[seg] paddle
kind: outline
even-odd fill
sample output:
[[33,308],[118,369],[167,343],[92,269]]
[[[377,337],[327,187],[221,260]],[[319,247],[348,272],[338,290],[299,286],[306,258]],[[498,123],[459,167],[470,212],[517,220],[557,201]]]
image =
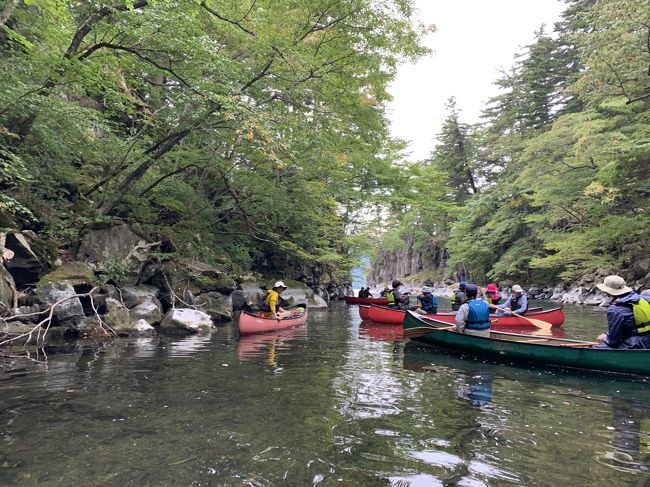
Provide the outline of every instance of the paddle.
[[444,331],[455,330],[456,326],[454,325],[442,327],[438,327],[430,325],[420,327],[412,328],[404,331],[404,336],[408,338],[412,338],[424,335],[434,331]]
[[511,314],[515,316],[523,319],[527,321],[533,325],[534,326],[538,328],[546,330],[550,330],[552,328],[552,324],[542,320],[534,319],[518,314],[512,311],[511,310]]

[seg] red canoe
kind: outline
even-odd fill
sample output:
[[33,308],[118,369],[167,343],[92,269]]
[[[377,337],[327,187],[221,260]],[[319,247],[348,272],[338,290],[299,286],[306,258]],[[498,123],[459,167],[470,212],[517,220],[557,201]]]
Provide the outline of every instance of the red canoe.
[[238,321],[239,335],[245,335],[263,333],[287,329],[302,325],[306,322],[308,315],[306,305],[301,305],[305,308],[304,312],[280,320],[263,317],[261,313],[251,313],[243,310]]
[[[401,324],[407,312],[395,309],[384,306],[371,305],[368,311],[368,319],[376,323],[397,324]],[[545,310],[538,310],[530,311],[525,315],[530,318],[537,319],[550,323],[554,327],[561,326],[564,322],[564,311],[561,307]],[[490,320],[493,327],[532,327],[531,323],[523,318],[511,316],[499,316],[491,315]],[[425,316],[452,324],[455,324],[455,312],[443,312],[433,315],[427,315]]]
[[345,296],[344,299],[347,304],[361,304],[368,305],[372,304],[383,305],[389,304],[386,298],[362,298],[351,296]]
[[368,316],[370,306],[368,305],[359,305],[359,314],[362,320],[366,321],[370,320],[369,315]]

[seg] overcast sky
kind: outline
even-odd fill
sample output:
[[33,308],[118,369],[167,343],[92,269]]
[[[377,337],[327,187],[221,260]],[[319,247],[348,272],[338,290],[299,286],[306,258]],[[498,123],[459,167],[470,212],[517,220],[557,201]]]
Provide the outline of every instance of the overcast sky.
[[415,64],[406,64],[399,67],[398,75],[390,90],[394,99],[388,106],[392,135],[410,141],[411,160],[419,160],[427,157],[435,145],[434,136],[438,134],[446,114],[445,105],[450,96],[455,96],[461,112],[461,121],[468,123],[478,123],[480,113],[488,99],[498,93],[497,88],[492,84],[499,76],[499,68],[508,69],[513,63],[515,54],[534,39],[534,33],[544,22],[549,33],[565,6],[560,0],[415,0],[422,22],[437,25],[437,31],[427,37],[426,44],[434,51],[431,55]]

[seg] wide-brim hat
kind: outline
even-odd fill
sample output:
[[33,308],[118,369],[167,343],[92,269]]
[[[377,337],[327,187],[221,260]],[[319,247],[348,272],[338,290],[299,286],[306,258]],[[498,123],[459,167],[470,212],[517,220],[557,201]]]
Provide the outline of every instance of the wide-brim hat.
[[518,286],[517,284],[512,286],[512,291],[515,292],[523,293],[523,289],[519,284]]
[[495,284],[491,283],[487,285],[486,290],[488,292],[497,292],[497,288]]
[[273,287],[276,288],[277,288],[281,287],[286,289],[288,287],[282,282],[284,281],[276,281]]
[[625,294],[634,290],[627,286],[624,279],[622,277],[615,275],[611,275],[604,278],[604,283],[598,284],[597,283],[597,287],[602,291],[613,296],[617,296]]

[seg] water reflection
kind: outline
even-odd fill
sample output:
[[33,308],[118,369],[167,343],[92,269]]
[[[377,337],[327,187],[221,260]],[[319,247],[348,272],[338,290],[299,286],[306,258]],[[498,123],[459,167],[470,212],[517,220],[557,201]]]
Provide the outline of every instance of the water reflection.
[[389,341],[390,342],[399,341],[403,340],[403,328],[401,325],[377,324],[371,321],[361,321],[359,328],[359,336],[366,337],[371,340]]
[[307,327],[297,327],[275,332],[240,336],[237,344],[238,350],[238,356],[240,361],[246,361],[256,357],[264,356],[267,364],[274,369],[278,367],[278,360],[280,355],[291,349],[294,340],[305,340],[307,337]]
[[180,338],[175,338],[169,345],[169,354],[173,357],[189,357],[209,347],[211,340],[211,333],[204,333],[202,334],[195,334]]

